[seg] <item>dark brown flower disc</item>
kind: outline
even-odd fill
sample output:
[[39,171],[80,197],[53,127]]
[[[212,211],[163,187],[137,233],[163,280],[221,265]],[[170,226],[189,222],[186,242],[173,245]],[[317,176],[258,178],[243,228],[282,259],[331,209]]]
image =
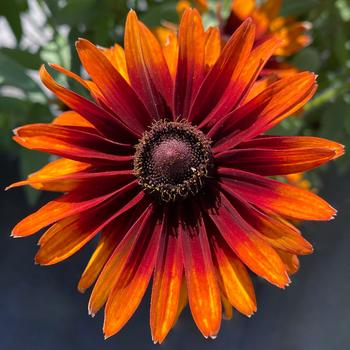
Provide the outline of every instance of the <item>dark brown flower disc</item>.
[[210,141],[203,133],[187,122],[174,122],[161,120],[154,123],[150,129],[146,131],[137,146],[134,161],[134,169],[141,185],[151,193],[157,195],[165,202],[172,201],[196,194],[204,185],[210,170],[213,166],[210,145]]

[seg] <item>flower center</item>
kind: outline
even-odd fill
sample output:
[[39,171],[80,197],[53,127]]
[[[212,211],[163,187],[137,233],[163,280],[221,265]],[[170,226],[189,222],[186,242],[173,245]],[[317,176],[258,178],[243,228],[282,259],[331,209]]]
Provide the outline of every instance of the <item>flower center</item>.
[[170,122],[165,120],[161,120],[154,123],[149,130],[145,132],[136,148],[134,160],[134,171],[144,189],[151,193],[156,195],[162,200],[166,202],[173,201],[193,195],[197,194],[204,185],[209,173],[213,166],[212,157],[210,146],[210,140],[206,138],[204,134],[187,122]]

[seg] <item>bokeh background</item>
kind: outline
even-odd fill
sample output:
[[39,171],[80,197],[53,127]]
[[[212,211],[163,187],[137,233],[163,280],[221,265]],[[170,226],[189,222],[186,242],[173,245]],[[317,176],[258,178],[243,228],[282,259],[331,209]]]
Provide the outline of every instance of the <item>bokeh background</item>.
[[[301,258],[302,269],[293,277],[293,283],[284,292],[258,279],[254,280],[258,302],[258,311],[251,320],[236,313],[232,321],[224,321],[219,336],[215,341],[203,339],[186,309],[161,349],[230,349],[339,350],[350,349],[350,154],[308,175],[313,187],[340,211],[336,220],[328,223],[303,223],[305,235],[315,246],[315,254]],[[116,42],[122,43],[124,20],[129,7],[137,10],[142,20],[154,28],[164,21],[177,22],[176,1],[116,0],[0,0],[0,187],[2,188],[36,170],[48,161],[47,155],[25,151],[11,141],[11,131],[17,126],[32,122],[49,122],[62,106],[44,89],[37,77],[37,70],[42,62],[53,62],[79,73],[80,67],[74,47],[77,37],[85,37],[106,48]],[[17,189],[7,192],[0,192],[1,233],[0,238],[0,350],[35,349],[65,350],[116,349],[156,349],[150,338],[148,322],[149,314],[149,294],[144,300],[141,307],[123,330],[117,335],[104,342],[102,333],[103,314],[91,319],[87,313],[88,293],[82,296],[76,289],[76,284],[94,247],[94,241],[69,260],[52,267],[39,267],[34,265],[37,237],[16,240],[9,237],[12,228],[16,222],[53,196],[29,189]],[[350,0],[283,0],[282,15],[290,15],[312,23],[310,34],[313,40],[311,45],[289,59],[291,63],[301,68],[319,73],[319,92],[302,114],[288,119],[273,132],[288,135],[313,135],[326,137],[348,145],[350,140]],[[82,93],[74,82],[58,77],[63,83]],[[209,13],[204,20],[208,25],[213,19]],[[223,7],[229,2],[224,0]]]

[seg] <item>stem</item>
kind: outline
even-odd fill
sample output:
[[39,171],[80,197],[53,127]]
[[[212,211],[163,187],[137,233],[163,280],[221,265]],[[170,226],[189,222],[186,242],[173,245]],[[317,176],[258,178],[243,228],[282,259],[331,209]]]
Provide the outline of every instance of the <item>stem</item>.
[[346,80],[346,81],[337,84],[323,91],[319,94],[304,107],[305,112],[309,112],[323,105],[341,95],[349,90],[350,90],[350,80]]

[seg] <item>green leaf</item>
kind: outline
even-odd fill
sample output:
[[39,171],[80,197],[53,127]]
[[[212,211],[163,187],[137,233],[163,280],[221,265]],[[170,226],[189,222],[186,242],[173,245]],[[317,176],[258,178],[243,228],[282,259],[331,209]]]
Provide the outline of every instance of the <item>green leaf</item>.
[[42,63],[39,53],[32,53],[16,48],[0,48],[0,54],[2,54],[9,58],[13,61],[19,64],[23,67],[28,69],[37,70],[38,70],[40,66]]
[[2,0],[0,3],[0,15],[5,17],[13,32],[18,42],[19,42],[22,36],[23,31],[20,17],[20,13],[28,9],[27,1],[23,0]]
[[30,93],[28,92],[43,94],[42,90],[39,86],[26,72],[25,68],[12,59],[0,52],[0,80],[2,84],[13,86],[22,89],[26,93]]

